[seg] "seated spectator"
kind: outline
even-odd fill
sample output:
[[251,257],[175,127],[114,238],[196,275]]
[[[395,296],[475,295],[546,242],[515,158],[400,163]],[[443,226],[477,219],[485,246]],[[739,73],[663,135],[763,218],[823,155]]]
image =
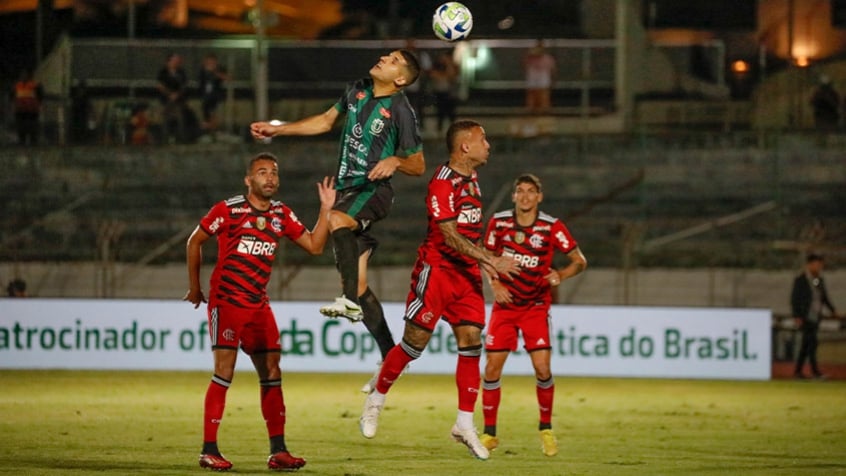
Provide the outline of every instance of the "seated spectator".
[[8,297],[19,298],[27,297],[27,287],[26,282],[22,279],[18,278],[9,282],[7,289]]

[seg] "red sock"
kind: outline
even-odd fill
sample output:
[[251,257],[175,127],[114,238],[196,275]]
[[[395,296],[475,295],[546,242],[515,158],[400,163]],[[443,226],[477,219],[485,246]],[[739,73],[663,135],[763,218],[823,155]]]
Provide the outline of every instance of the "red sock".
[[283,435],[286,421],[286,417],[284,399],[281,386],[281,380],[271,380],[269,381],[261,381],[260,386],[261,406],[262,414],[265,420],[269,436]]
[[204,409],[204,426],[203,430],[204,438],[204,442],[216,442],[218,430],[223,416],[227,391],[231,382],[214,375],[210,383],[205,396]]
[[[479,391],[480,382],[479,355],[462,355],[462,349],[459,349],[459,354],[456,369],[456,383],[458,391],[458,409],[462,411],[473,412]],[[479,346],[479,352],[482,346]]]
[[[421,352],[411,348],[402,342],[396,345],[389,351],[382,364],[381,369],[376,385],[376,390],[383,394],[387,393],[393,384],[409,363],[416,358],[411,356],[408,352],[413,352],[418,358]],[[408,351],[404,349],[408,347]]]
[[548,380],[542,381],[537,381],[536,392],[540,416],[540,424],[547,424],[551,423],[552,412],[554,393],[554,382],[552,376]]
[[482,395],[483,405],[484,425],[487,427],[495,427],[497,423],[498,408],[501,400],[501,390],[500,381],[498,380],[493,382],[483,381],[483,391]]

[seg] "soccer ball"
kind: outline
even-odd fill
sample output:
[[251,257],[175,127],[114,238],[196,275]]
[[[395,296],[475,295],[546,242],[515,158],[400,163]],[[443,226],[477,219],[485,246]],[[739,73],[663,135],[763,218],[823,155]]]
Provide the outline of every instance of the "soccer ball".
[[458,2],[447,2],[438,7],[434,12],[432,25],[434,33],[439,39],[450,42],[464,39],[469,35],[473,25],[473,19],[470,10],[464,5]]

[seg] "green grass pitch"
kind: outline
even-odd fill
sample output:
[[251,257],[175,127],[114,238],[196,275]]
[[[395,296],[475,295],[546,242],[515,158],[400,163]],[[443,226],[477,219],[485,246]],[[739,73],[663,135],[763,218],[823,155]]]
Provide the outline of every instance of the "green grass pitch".
[[[499,426],[500,446],[487,462],[474,460],[463,446],[452,441],[448,434],[455,417],[456,395],[453,377],[407,374],[391,389],[376,438],[368,441],[359,435],[358,418],[364,398],[358,390],[368,375],[290,373],[283,376],[288,418],[286,437],[291,452],[309,461],[299,474],[326,475],[439,475],[462,474],[509,475],[759,475],[846,474],[846,382],[769,381],[765,382],[627,379],[557,378],[553,424],[561,449],[557,457],[545,457],[540,453],[534,385],[532,377],[504,377]],[[0,372],[0,473],[20,475],[126,475],[130,474],[169,475],[203,474],[196,462],[201,443],[202,403],[210,372],[7,371]],[[267,438],[259,407],[257,379],[252,372],[237,372],[228,400],[219,440],[222,452],[234,463],[233,474],[266,474]],[[477,405],[476,425],[482,428],[481,401]]]

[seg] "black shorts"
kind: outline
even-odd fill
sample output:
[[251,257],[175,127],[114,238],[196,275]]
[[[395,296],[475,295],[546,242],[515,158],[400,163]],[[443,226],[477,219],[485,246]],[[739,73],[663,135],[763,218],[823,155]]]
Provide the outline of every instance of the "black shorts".
[[345,213],[355,219],[358,225],[355,231],[358,240],[360,253],[370,250],[375,250],[379,243],[369,232],[372,224],[385,218],[389,213],[392,207],[394,196],[394,192],[390,183],[386,181],[380,182],[369,182],[363,186],[344,189],[338,191],[333,209]]

